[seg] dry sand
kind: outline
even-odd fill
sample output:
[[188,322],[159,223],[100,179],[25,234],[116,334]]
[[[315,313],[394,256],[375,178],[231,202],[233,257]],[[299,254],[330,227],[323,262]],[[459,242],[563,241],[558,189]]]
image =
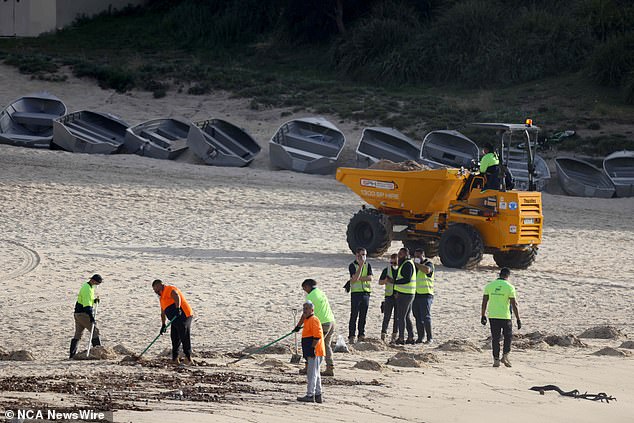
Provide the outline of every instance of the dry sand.
[[[0,146],[0,327],[0,346],[7,350],[30,350],[35,362],[0,361],[0,409],[30,406],[71,407],[84,404],[116,410],[116,421],[148,422],[165,421],[293,421],[319,418],[325,421],[481,422],[505,417],[514,421],[627,422],[634,413],[634,357],[591,355],[604,347],[618,348],[625,339],[583,339],[588,348],[544,347],[514,351],[512,369],[491,369],[490,352],[447,352],[420,346],[337,355],[337,377],[325,383],[323,406],[295,403],[306,386],[295,365],[282,366],[262,355],[225,367],[245,347],[264,344],[293,329],[292,309],[300,307],[303,297],[299,284],[306,277],[316,278],[330,299],[338,322],[337,333],[345,335],[350,301],[342,288],[351,256],[345,241],[346,224],[363,202],[330,176],[313,176],[269,169],[267,141],[279,124],[295,116],[280,118],[281,110],[251,111],[247,100],[231,99],[226,92],[200,97],[172,93],[157,101],[148,93],[116,94],[75,78],[59,85],[30,79],[0,65],[0,103],[5,104],[22,95],[46,89],[62,98],[71,110],[90,108],[118,114],[133,124],[155,117],[182,116],[194,120],[220,116],[246,128],[264,148],[250,168],[234,169],[202,166],[181,161],[169,162],[133,156],[94,156]],[[534,267],[513,273],[525,332],[541,331],[546,334],[579,334],[589,327],[608,323],[634,338],[632,302],[634,289],[634,199],[586,199],[544,194],[544,242]],[[193,342],[202,366],[174,370],[155,356],[170,344],[165,337],[153,347],[142,367],[113,361],[65,361],[73,329],[72,310],[80,284],[97,271],[106,281],[97,289],[102,299],[97,317],[105,346],[122,344],[139,354],[160,329],[159,305],[149,283],[157,277],[181,287],[195,311]],[[436,346],[453,339],[466,339],[480,346],[489,334],[478,322],[482,286],[498,271],[491,257],[486,257],[473,272],[444,268],[437,259],[437,293],[433,307]],[[565,398],[549,391],[543,397],[528,388],[547,384],[616,396],[619,402],[607,404]],[[441,360],[416,369],[385,365],[399,350],[416,353],[433,351]],[[350,163],[361,130],[355,124],[330,117],[349,137],[343,161]],[[368,336],[378,337],[381,318],[378,287],[368,317]],[[381,372],[353,369],[364,358],[384,364]],[[288,363],[293,337],[283,342],[288,354],[267,356]],[[370,260],[378,273],[383,265],[382,260]],[[85,334],[79,350],[88,346]]]

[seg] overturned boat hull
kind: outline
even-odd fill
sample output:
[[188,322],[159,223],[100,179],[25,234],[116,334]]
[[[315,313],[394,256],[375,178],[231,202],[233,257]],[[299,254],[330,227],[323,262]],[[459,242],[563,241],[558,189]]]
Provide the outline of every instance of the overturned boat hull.
[[53,121],[66,114],[66,106],[62,101],[53,95],[46,93],[37,93],[17,99],[6,107],[0,114],[0,143],[33,148],[49,148],[53,137]]
[[607,156],[603,162],[603,168],[608,177],[614,185],[617,197],[634,197],[634,151],[618,151]]
[[[528,161],[527,152],[522,149],[511,149],[508,153],[508,168],[515,181],[515,189],[527,191],[529,189],[528,174]],[[539,191],[543,191],[551,177],[550,171],[546,162],[540,155],[534,155],[535,176],[534,174],[536,189]]]
[[420,161],[433,168],[449,167],[458,168],[462,167],[471,168],[473,160],[477,161],[479,158],[479,150],[477,146],[473,141],[457,131],[453,130],[439,130],[428,133],[425,137],[422,143],[420,153]]
[[83,110],[66,115],[54,121],[53,126],[53,143],[64,150],[77,153],[100,154],[112,154],[117,153],[122,149],[128,125],[117,117],[109,114]]
[[615,189],[609,178],[600,169],[585,161],[573,158],[564,157],[560,157],[555,159],[558,177],[561,186],[565,193],[572,196],[608,198],[614,197]]
[[338,128],[324,118],[304,118],[290,121],[282,125],[269,142],[271,164],[276,167],[301,172],[315,174],[328,174],[334,172],[338,158],[345,144],[345,136]]
[[174,119],[169,118],[167,119],[154,119],[126,129],[124,148],[126,152],[148,157],[160,159],[174,159],[184,152],[187,148],[187,138],[189,130],[189,123]]
[[262,149],[253,138],[247,132],[228,122],[220,119],[212,119],[190,125],[187,141],[188,146],[194,153],[199,158],[209,165],[232,167],[241,167],[249,165]]
[[359,143],[356,150],[357,159],[370,165],[381,160],[390,160],[397,163],[407,161],[417,161],[419,157],[420,148],[412,139],[393,128],[381,127],[370,127],[363,130]]

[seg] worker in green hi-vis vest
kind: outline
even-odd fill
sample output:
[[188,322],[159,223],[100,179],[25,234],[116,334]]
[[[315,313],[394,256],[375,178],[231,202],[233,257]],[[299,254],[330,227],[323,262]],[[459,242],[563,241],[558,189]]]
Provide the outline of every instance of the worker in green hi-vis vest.
[[372,267],[367,261],[367,252],[365,248],[359,248],[356,250],[355,261],[349,265],[350,280],[349,287],[351,295],[351,311],[349,323],[349,335],[348,339],[351,344],[355,342],[355,332],[358,328],[358,340],[362,342],[365,338],[365,331],[366,319],[369,306],[372,276]]

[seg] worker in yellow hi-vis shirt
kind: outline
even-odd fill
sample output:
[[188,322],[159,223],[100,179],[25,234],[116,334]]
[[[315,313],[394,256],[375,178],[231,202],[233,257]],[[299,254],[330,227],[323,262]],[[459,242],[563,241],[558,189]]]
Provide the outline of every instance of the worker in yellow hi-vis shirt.
[[90,333],[94,329],[94,333],[91,341],[93,346],[101,346],[99,329],[96,327],[95,316],[93,306],[99,302],[99,297],[95,298],[94,291],[94,286],[102,284],[103,278],[98,274],[94,274],[89,281],[83,284],[79,292],[75,306],[74,314],[75,326],[75,332],[70,345],[69,358],[73,358],[77,352],[78,344],[84,330],[86,330]]
[[[512,367],[508,356],[511,349],[512,332],[511,311],[511,306],[516,317],[518,330],[521,329],[521,322],[516,299],[516,292],[514,286],[508,282],[510,271],[507,267],[500,270],[499,277],[495,280],[491,281],[485,286],[481,309],[481,321],[482,325],[486,325],[487,321],[485,314],[488,306],[488,313],[492,339],[492,351],[494,360],[493,367],[499,367],[501,362],[507,367]],[[504,340],[503,345],[503,355],[500,361],[500,336],[502,332]]]

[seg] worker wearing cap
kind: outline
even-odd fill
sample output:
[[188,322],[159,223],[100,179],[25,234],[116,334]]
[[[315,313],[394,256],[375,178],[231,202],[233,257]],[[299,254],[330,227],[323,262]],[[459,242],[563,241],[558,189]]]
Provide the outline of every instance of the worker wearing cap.
[[[391,254],[389,264],[382,272],[379,279],[379,285],[385,286],[384,300],[381,305],[381,310],[383,314],[383,318],[381,332],[381,339],[385,341],[387,336],[387,331],[392,315],[396,316],[394,292],[394,285],[393,280],[395,279],[398,268],[398,254]],[[397,337],[396,317],[393,320],[391,341],[394,342]]]
[[371,265],[367,261],[367,252],[365,248],[357,248],[355,256],[355,260],[349,266],[350,279],[349,282],[349,288],[351,295],[351,310],[349,324],[349,334],[348,339],[350,344],[355,342],[355,332],[358,328],[358,340],[362,342],[365,338],[365,329],[367,314],[369,307],[371,288],[371,283],[373,275]]
[[172,361],[177,364],[180,362],[179,357],[179,349],[182,343],[185,358],[185,363],[189,365],[193,364],[191,356],[192,351],[191,344],[191,326],[193,315],[192,310],[181,291],[177,287],[165,284],[157,278],[152,284],[153,291],[160,297],[161,316],[162,324],[160,331],[161,336],[166,330],[166,320],[172,321],[170,333],[172,344]]
[[[485,314],[488,306],[488,312],[492,341],[493,367],[499,367],[501,362],[507,367],[512,367],[508,357],[511,349],[512,331],[511,313],[510,308],[512,308],[517,320],[517,329],[521,329],[521,323],[516,298],[516,292],[514,286],[508,282],[510,271],[508,268],[502,268],[498,278],[490,282],[485,286],[481,309],[481,321],[482,325],[486,325],[487,321]],[[503,355],[501,361],[499,357],[500,351],[500,336],[502,332],[504,340],[503,345]]]
[[[434,290],[435,268],[433,263],[425,257],[423,249],[417,248],[414,255],[414,265],[416,269],[416,292],[413,304],[413,313],[416,321],[417,335],[416,343],[421,343],[430,344],[433,342],[432,329],[431,308],[434,296]],[[425,335],[427,339],[424,341]]]
[[314,313],[314,304],[310,301],[306,301],[303,306],[303,311],[302,318],[303,322],[302,337],[302,349],[304,358],[308,361],[307,382],[307,392],[305,396],[298,397],[296,401],[305,402],[313,402],[322,403],[322,390],[320,368],[321,363],[325,354],[324,341],[324,336],[321,323],[318,318]]
[[500,182],[498,173],[499,169],[499,160],[498,156],[495,152],[491,143],[486,143],[482,150],[484,154],[480,162],[480,174],[486,175],[486,183],[484,189],[499,189]]
[[[335,318],[326,295],[322,290],[317,287],[317,282],[313,279],[305,279],[302,283],[302,289],[307,293],[306,300],[312,302],[314,306],[314,313],[321,323],[325,347],[325,352],[326,370],[320,374],[323,376],[334,376],[334,366],[332,345],[332,340],[335,330]],[[303,323],[303,319],[300,319],[300,323],[298,323],[297,330]],[[300,374],[306,374],[308,367],[304,371],[300,371]]]
[[88,282],[84,283],[80,289],[75,306],[74,314],[75,328],[75,333],[71,341],[69,358],[73,358],[77,352],[78,344],[85,329],[90,333],[94,325],[94,331],[92,341],[93,346],[101,345],[100,338],[100,332],[96,325],[93,306],[99,302],[99,298],[95,298],[94,290],[94,286],[102,284],[103,278],[98,274],[94,274]]

